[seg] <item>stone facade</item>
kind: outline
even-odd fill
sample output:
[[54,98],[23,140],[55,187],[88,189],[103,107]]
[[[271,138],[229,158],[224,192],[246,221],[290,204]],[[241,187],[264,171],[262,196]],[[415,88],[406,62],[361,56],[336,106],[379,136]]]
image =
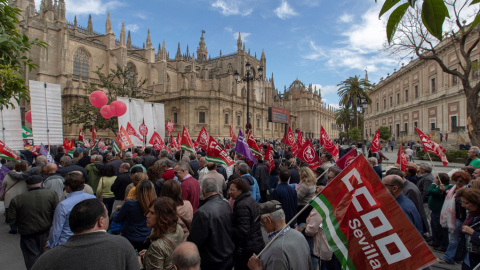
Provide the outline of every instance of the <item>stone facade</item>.
[[[401,142],[412,140],[418,141],[418,136],[414,128],[417,127],[427,134],[432,134],[432,138],[438,142],[440,133],[448,134],[448,141],[451,145],[470,142],[466,127],[467,116],[466,107],[466,98],[460,80],[455,76],[445,73],[435,61],[427,61],[415,59],[391,75],[388,74],[386,79],[381,78],[379,83],[372,88],[370,95],[372,102],[368,107],[365,114],[365,132],[371,140],[379,126],[388,126],[395,137]],[[437,51],[441,53],[440,56],[449,68],[461,68],[452,43],[444,42],[437,46]],[[478,61],[479,55],[477,48],[472,53],[472,61]],[[479,80],[478,70],[474,70],[471,75],[471,80]]]
[[[117,65],[134,67],[138,77],[147,79],[142,95],[147,97],[147,101],[165,103],[165,119],[176,123],[175,132],[180,132],[183,125],[187,127],[193,139],[204,125],[212,136],[218,138],[229,137],[229,125],[237,130],[246,126],[246,99],[247,87],[246,82],[236,83],[234,75],[236,70],[242,78],[246,75],[245,63],[251,63],[251,74],[259,80],[250,81],[250,116],[254,136],[258,138],[282,138],[286,125],[267,122],[268,107],[272,106],[290,110],[292,131],[299,127],[306,138],[318,138],[322,124],[332,138],[338,138],[338,131],[335,125],[334,109],[322,102],[320,90],[307,87],[296,79],[283,95],[276,90],[272,74],[270,78],[259,78],[258,69],[262,67],[265,75],[267,70],[265,54],[263,50],[260,59],[246,50],[239,33],[237,44],[237,51],[230,54],[211,57],[208,53],[203,31],[195,54],[189,52],[188,46],[183,54],[179,43],[175,57],[171,58],[165,47],[165,40],[155,52],[149,31],[143,48],[132,46],[130,32],[126,33],[123,26],[118,40],[112,29],[109,13],[105,25],[105,34],[94,32],[90,16],[87,27],[78,26],[76,18],[73,23],[65,21],[65,1],[43,0],[39,12],[35,11],[34,0],[11,0],[9,4],[23,10],[20,28],[32,39],[37,38],[50,44],[48,48],[33,48],[29,56],[40,67],[35,71],[25,73],[25,79],[61,84],[64,113],[72,104],[80,102],[86,94],[85,85],[99,82],[93,71],[103,65],[102,72],[106,73]],[[78,127],[65,125],[64,130],[65,137],[77,137]],[[112,136],[106,131],[99,131],[101,136]],[[22,104],[23,112],[28,108],[29,104]]]

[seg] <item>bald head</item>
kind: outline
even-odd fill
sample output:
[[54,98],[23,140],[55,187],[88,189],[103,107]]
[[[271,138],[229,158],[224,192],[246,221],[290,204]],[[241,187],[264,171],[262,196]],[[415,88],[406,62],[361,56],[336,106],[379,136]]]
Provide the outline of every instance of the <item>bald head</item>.
[[56,173],[57,169],[57,165],[55,163],[51,163],[46,165],[47,174],[52,174]]
[[402,194],[403,192],[404,182],[402,178],[400,176],[391,174],[393,175],[388,175],[382,179],[382,182],[386,188],[392,195],[392,196],[396,198]]
[[191,242],[183,242],[176,247],[173,253],[173,259],[174,269],[179,270],[196,270],[200,269],[200,264],[201,260],[197,246]]

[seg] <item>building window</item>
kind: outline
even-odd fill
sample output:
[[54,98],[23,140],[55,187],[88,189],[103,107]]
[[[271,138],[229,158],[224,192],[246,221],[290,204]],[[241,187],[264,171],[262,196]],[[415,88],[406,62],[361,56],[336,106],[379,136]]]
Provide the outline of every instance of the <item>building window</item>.
[[408,102],[408,98],[409,98],[408,94],[408,90],[405,90],[405,102]]
[[431,81],[431,91],[432,93],[436,93],[436,78],[432,78]]
[[418,127],[418,121],[414,121],[414,127]]
[[[452,75],[452,86],[456,86],[458,83],[458,77],[454,75]],[[457,71],[457,69],[454,69],[454,71]]]
[[257,128],[260,128],[260,119],[257,119]]
[[205,123],[205,117],[206,113],[204,112],[199,112],[199,123]]
[[390,96],[390,107],[394,106],[393,105],[393,98],[394,97]]
[[433,130],[436,128],[436,123],[435,122],[431,122],[430,125],[430,129]]
[[175,112],[173,114],[173,121],[176,125],[178,122],[178,114],[179,113]]
[[415,88],[415,98],[418,98],[419,96],[419,92],[418,85],[416,85]]
[[408,123],[404,123],[404,129],[406,134],[408,134]]
[[400,104],[400,93],[397,93],[397,105]]
[[269,129],[269,122],[267,117],[266,122],[266,128]]
[[451,132],[457,132],[457,124],[458,126],[457,120],[457,116],[451,116]]
[[386,99],[384,99],[384,109],[386,109]]
[[225,125],[228,125],[229,123],[229,114],[225,114]]
[[89,59],[87,53],[82,49],[80,49],[75,52],[73,59],[73,74],[79,76],[88,78],[89,76]]
[[237,116],[237,126],[238,126],[242,125],[240,124],[241,120],[241,117],[239,116]]
[[379,103],[377,101],[376,106],[376,110],[378,113],[379,109]]
[[473,62],[472,60],[472,78],[474,79],[478,79],[479,75],[479,71],[478,60],[474,60]]

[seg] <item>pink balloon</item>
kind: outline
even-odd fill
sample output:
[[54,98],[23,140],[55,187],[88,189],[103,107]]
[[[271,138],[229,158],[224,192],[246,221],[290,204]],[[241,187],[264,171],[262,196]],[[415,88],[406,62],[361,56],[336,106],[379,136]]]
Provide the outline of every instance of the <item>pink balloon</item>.
[[114,115],[111,109],[110,105],[106,105],[101,108],[100,113],[105,119],[109,119],[114,116]]
[[25,117],[26,121],[30,123],[31,125],[32,123],[32,121],[31,110],[30,110],[26,112]]
[[127,109],[127,107],[124,102],[120,101],[116,100],[118,101],[114,101],[110,104],[110,108],[114,115],[118,117],[123,115],[126,113]]
[[106,94],[104,92],[100,91],[95,91],[90,94],[89,99],[91,103],[94,107],[99,108],[107,104],[108,100],[108,98]]

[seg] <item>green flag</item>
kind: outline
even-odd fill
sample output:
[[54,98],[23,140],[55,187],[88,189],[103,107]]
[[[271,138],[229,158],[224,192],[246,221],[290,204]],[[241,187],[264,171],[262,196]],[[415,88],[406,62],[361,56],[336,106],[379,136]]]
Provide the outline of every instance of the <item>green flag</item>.
[[23,138],[25,138],[33,136],[32,131],[28,128],[22,125],[22,134]]
[[113,151],[115,154],[119,154],[121,151],[121,150],[117,142],[115,141],[114,140],[113,147]]

